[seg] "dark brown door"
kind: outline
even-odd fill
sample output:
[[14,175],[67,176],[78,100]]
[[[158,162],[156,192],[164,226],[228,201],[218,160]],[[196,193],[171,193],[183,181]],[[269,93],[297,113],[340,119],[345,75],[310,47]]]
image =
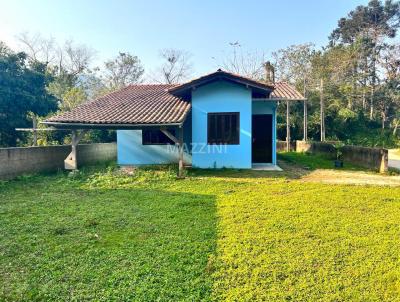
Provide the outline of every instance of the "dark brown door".
[[272,114],[264,114],[262,115],[253,115],[252,118],[252,163],[272,163],[272,127]]

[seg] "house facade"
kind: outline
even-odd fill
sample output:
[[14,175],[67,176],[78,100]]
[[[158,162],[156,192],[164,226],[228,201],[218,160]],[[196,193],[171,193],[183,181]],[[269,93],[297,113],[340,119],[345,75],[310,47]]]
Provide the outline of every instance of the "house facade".
[[249,79],[238,75],[219,70],[181,85],[132,85],[94,101],[84,104],[65,114],[49,119],[45,123],[60,128],[70,127],[76,129],[104,128],[117,130],[118,165],[146,165],[175,163],[181,158],[185,164],[200,168],[230,168],[249,169],[257,165],[276,166],[276,114],[278,101],[303,98],[293,87],[285,83],[271,83]]

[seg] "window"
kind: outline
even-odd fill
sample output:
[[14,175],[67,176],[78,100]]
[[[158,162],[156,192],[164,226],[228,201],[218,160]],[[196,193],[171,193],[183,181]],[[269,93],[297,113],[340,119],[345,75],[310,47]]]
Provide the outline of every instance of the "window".
[[[174,144],[174,142],[164,134],[161,130],[155,129],[146,129],[142,130],[142,144],[145,145],[161,145]],[[171,134],[175,136],[175,129],[168,129],[168,130]]]
[[239,144],[239,124],[240,116],[239,112],[229,112],[227,113],[208,113],[208,144],[228,144],[232,145]]

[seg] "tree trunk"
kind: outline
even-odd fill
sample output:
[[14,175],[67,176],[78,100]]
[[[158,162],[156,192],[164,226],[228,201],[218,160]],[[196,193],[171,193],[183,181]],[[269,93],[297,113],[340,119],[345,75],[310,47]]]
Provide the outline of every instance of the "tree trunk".
[[357,93],[357,85],[356,81],[357,69],[357,63],[353,63],[352,73],[352,96],[348,99],[348,103],[347,105],[348,109],[352,110],[353,109],[353,105],[356,103]]
[[373,120],[374,114],[375,91],[376,85],[377,76],[376,73],[377,52],[377,46],[378,36],[376,32],[374,34],[374,43],[372,57],[372,74],[370,103],[370,120]]
[[374,89],[375,91],[374,87],[375,88],[373,83],[372,82],[371,88],[370,105],[369,119],[372,120],[373,120],[374,112],[374,96],[375,92]]
[[393,136],[395,136],[397,132],[398,126],[399,126],[400,120],[395,120],[394,123]]

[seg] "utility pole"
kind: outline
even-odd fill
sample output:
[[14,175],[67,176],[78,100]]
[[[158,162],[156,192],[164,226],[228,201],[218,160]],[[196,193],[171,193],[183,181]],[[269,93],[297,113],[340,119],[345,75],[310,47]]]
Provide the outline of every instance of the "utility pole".
[[325,141],[325,114],[324,109],[325,111],[324,104],[324,82],[322,78],[321,77],[320,84],[320,122],[321,130],[320,128],[321,135],[320,140],[321,138],[321,142]]

